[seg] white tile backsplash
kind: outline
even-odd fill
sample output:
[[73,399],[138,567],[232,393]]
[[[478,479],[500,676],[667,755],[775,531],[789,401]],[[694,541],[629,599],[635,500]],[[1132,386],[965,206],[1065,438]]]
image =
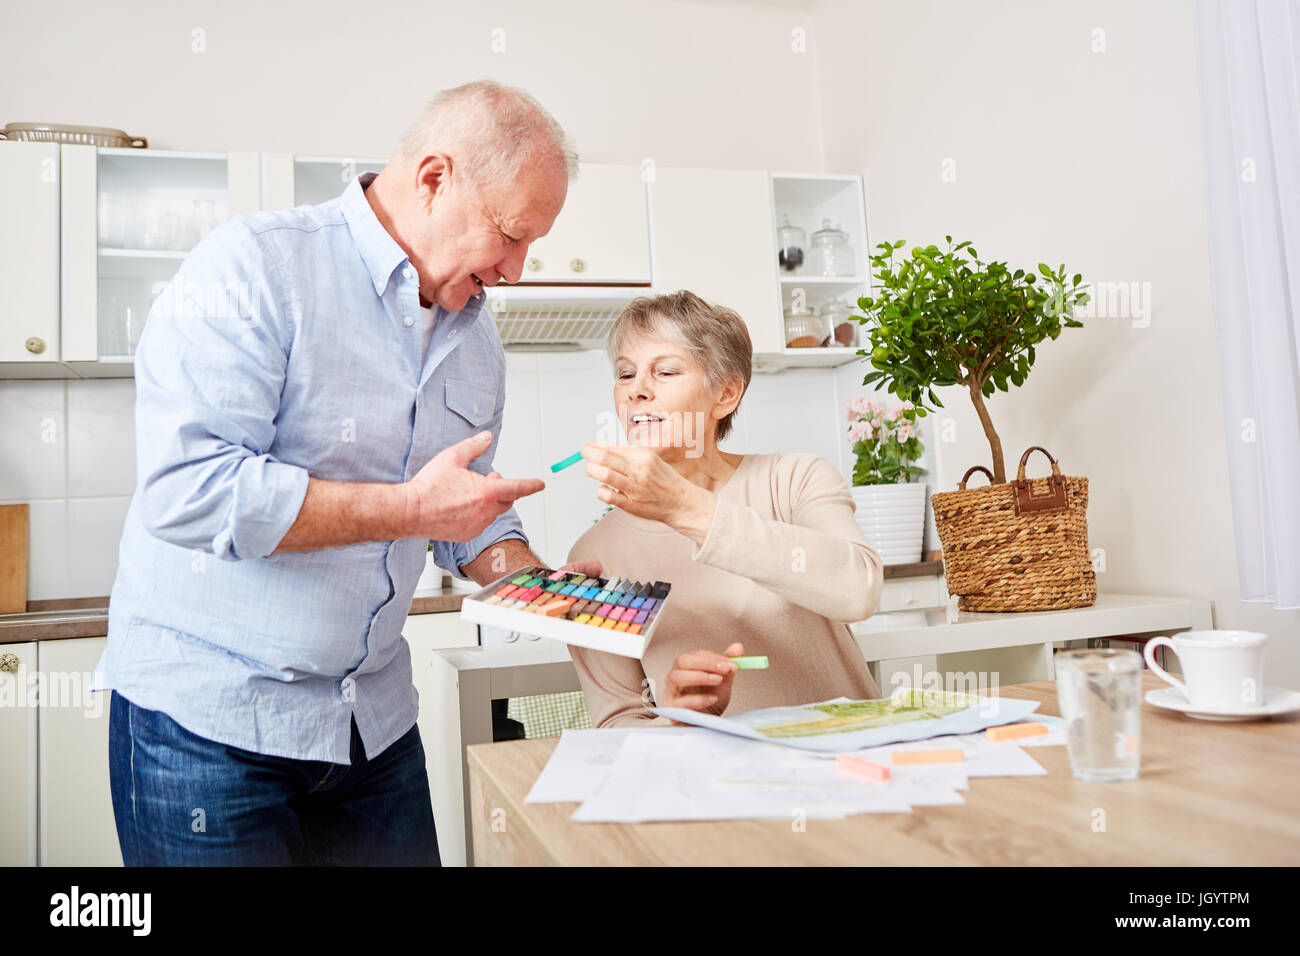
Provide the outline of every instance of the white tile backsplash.
[[34,500],[29,502],[28,600],[49,600],[69,597],[69,533],[68,502],[64,499]]
[[0,500],[58,499],[67,495],[65,415],[66,385],[65,381],[0,381],[0,469]]
[[[618,433],[616,408],[613,397],[613,372],[603,353],[560,353],[554,356],[545,356],[538,371],[539,391],[539,409],[544,412],[538,431],[541,441],[542,455],[548,466],[576,452],[585,444],[598,438],[609,440]],[[589,355],[584,367],[576,364],[576,355]]]
[[545,493],[548,543],[550,551],[542,556],[548,561],[562,563],[567,560],[569,550],[581,535],[591,528],[604,513],[607,506],[596,497],[597,482],[579,471],[580,465],[575,465],[571,470],[575,472],[574,476],[549,481]]
[[107,595],[111,590],[117,567],[118,547],[130,500],[130,496],[94,498],[73,498],[68,501],[68,526],[69,530],[67,588],[66,597],[86,597]]
[[135,478],[134,379],[71,381],[67,382],[68,458],[68,496],[129,496],[134,492]]

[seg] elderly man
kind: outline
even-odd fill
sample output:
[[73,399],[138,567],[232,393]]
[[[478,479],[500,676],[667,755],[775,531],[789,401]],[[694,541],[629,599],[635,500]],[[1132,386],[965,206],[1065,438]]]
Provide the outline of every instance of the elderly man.
[[544,563],[530,552],[512,502],[542,489],[539,479],[506,480],[490,468],[504,410],[504,352],[490,317],[483,309],[483,287],[518,280],[530,243],[547,233],[563,204],[577,161],[556,121],[524,91],[482,81],[442,92],[430,103],[383,172],[359,176],[338,199],[319,206],[236,217],[194,249],[152,311],[135,360],[138,485],[127,516],[111,600],[109,640],[95,687],[110,690],[111,795],[126,864],[437,864],[439,860],[408,648],[401,632],[430,541],[439,565],[483,584],[522,564]]

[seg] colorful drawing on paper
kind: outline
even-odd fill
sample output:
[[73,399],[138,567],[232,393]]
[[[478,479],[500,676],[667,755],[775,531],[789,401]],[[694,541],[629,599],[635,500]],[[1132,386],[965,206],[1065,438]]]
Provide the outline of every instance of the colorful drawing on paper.
[[970,707],[980,700],[975,696],[951,692],[909,689],[898,692],[887,699],[838,702],[808,705],[801,709],[810,713],[807,720],[789,720],[767,725],[752,724],[754,730],[770,738],[806,737],[851,732],[915,721],[937,719]]

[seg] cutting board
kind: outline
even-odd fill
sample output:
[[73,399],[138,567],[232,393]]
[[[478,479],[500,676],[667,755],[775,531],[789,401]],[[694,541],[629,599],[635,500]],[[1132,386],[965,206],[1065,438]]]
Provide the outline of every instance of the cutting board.
[[25,504],[0,505],[0,614],[25,612],[27,594],[29,506]]

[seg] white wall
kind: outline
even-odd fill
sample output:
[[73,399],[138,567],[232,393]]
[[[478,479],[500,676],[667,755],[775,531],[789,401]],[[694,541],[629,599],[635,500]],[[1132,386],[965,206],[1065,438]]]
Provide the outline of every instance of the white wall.
[[[1185,0],[959,3],[935,1],[830,0],[818,6],[817,29],[827,168],[864,173],[874,241],[942,242],[945,234],[974,241],[982,254],[1026,267],[1063,262],[1089,280],[1149,283],[1153,308],[1149,317],[1098,317],[1044,345],[1026,386],[990,401],[1011,471],[1025,447],[1040,443],[1059,456],[1066,472],[1090,478],[1089,543],[1106,551],[1102,591],[1179,594],[1213,599],[1217,626],[1269,632],[1270,683],[1300,687],[1300,613],[1241,603],[1237,584],[1211,296],[1192,6]],[[943,448],[942,487],[952,488],[966,467],[989,460],[987,444],[966,393],[955,387],[940,393],[956,429],[956,442]],[[1105,52],[1092,51],[1097,29],[1104,30]],[[942,178],[946,159],[955,163],[956,181]]]
[[[813,57],[790,52],[791,30],[808,19],[795,4],[751,4],[681,0],[584,0],[453,3],[418,0],[354,3],[343,0],[228,0],[212,3],[143,0],[111,5],[82,0],[43,0],[39,3],[6,5],[4,57],[0,57],[0,115],[5,121],[53,121],[120,127],[160,148],[269,151],[314,155],[389,155],[405,127],[428,98],[441,88],[484,77],[526,87],[572,132],[584,160],[637,163],[649,156],[666,165],[815,169],[822,155]],[[192,52],[195,29],[202,30],[207,52]],[[493,53],[494,30],[504,30],[504,52]]]

